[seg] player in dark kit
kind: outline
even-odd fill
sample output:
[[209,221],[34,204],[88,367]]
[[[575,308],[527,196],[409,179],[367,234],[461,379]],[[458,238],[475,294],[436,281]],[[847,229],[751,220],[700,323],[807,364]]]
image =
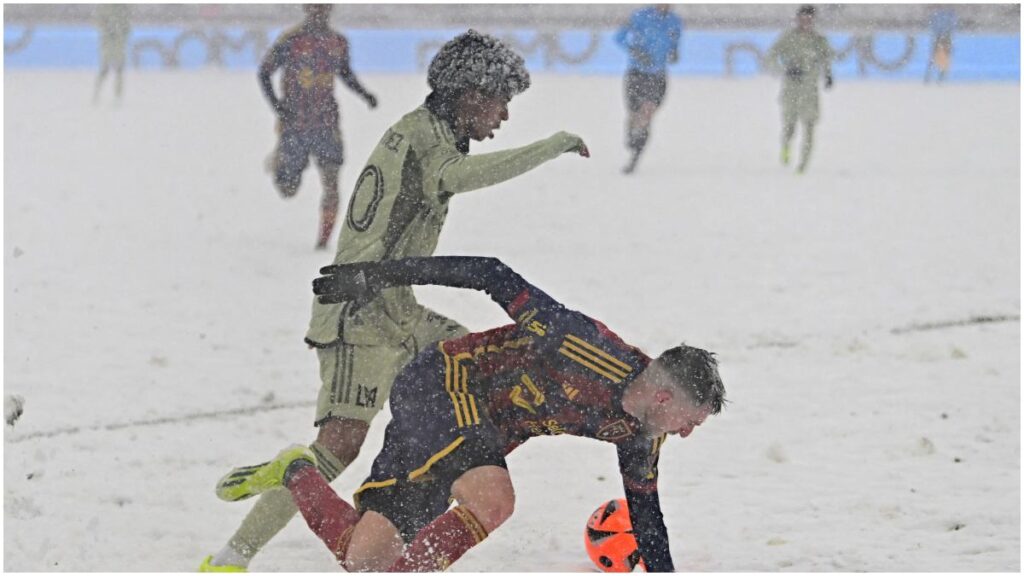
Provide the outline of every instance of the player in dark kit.
[[515,496],[504,456],[529,439],[541,435],[571,434],[615,443],[630,515],[641,558],[649,571],[670,571],[674,569],[657,491],[659,452],[669,433],[685,437],[724,405],[724,388],[712,353],[682,344],[653,359],[623,341],[599,321],[565,307],[494,258],[436,257],[329,266],[313,286],[324,301],[349,301],[356,307],[375,298],[378,292],[394,286],[429,284],[485,290],[515,320],[515,324],[440,342],[420,354],[396,379],[391,396],[392,419],[369,477],[354,494],[358,510],[339,498],[315,467],[315,455],[302,445],[286,450],[270,463],[236,471],[231,482],[222,482],[217,494],[224,500],[238,500],[284,484],[310,526],[348,571],[438,571],[446,568],[510,517]]
[[[323,192],[319,233],[316,248],[325,249],[333,229],[339,204],[338,175],[344,157],[339,125],[339,111],[333,88],[334,77],[339,76],[344,83],[366,101],[370,108],[376,108],[377,99],[361,85],[350,68],[349,50],[346,38],[329,27],[331,4],[308,4],[303,7],[307,16],[301,25],[285,33],[271,48],[259,68],[259,79],[262,90],[278,117],[279,142],[275,152],[273,168],[276,187],[284,197],[291,197],[298,191],[302,174],[308,165],[310,155],[316,156],[320,169]],[[276,96],[270,77],[279,68],[283,68],[283,99]]]

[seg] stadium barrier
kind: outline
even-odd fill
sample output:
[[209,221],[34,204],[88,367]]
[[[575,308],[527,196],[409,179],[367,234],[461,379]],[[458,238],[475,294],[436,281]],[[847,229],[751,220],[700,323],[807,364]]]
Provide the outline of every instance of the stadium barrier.
[[[145,26],[133,28],[128,47],[128,66],[143,69],[185,69],[208,67],[231,69],[253,69],[281,29],[275,28]],[[567,74],[622,74],[627,62],[625,53],[613,41],[613,30],[571,30],[558,32],[493,30],[489,32],[511,43],[524,55],[531,70]],[[873,33],[825,32],[837,56],[833,71],[838,78],[921,80],[927,63],[932,40],[927,33],[877,32]],[[733,30],[692,30],[684,32],[680,61],[669,69],[673,75],[719,76],[748,76],[761,73],[761,58],[780,32]],[[57,68],[97,68],[99,37],[95,28],[82,26],[27,26],[5,25],[5,66],[10,69]],[[360,73],[413,73],[424,70],[439,46],[465,29],[382,30],[357,29],[345,31],[351,43],[353,68]],[[956,35],[948,81],[1020,81],[1020,36],[1011,34],[963,34]]]

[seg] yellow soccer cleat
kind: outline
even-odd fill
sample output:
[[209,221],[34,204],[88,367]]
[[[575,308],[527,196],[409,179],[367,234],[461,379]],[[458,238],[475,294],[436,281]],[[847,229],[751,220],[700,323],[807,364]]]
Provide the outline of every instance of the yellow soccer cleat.
[[283,477],[289,465],[298,460],[306,460],[315,465],[317,460],[311,450],[307,446],[295,445],[282,451],[271,461],[257,465],[235,468],[217,482],[216,493],[219,499],[231,502],[245,499],[283,485]]
[[229,565],[213,565],[209,563],[212,561],[212,555],[208,555],[203,561],[198,570],[198,572],[203,573],[217,572],[226,573],[244,573],[248,571],[244,566]]
[[780,158],[782,165],[789,165],[790,155],[790,151],[788,146],[782,147]]

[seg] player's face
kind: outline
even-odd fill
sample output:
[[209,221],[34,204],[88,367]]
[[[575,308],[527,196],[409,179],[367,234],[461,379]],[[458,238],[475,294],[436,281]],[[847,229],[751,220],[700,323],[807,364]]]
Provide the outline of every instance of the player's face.
[[806,14],[798,15],[798,26],[804,30],[808,30],[812,28],[814,23],[814,17],[810,15]]
[[502,96],[489,96],[476,91],[471,91],[461,98],[460,114],[469,137],[478,141],[494,137],[494,131],[498,129],[501,123],[509,118],[508,109],[509,100]]
[[706,420],[711,411],[711,406],[698,406],[688,395],[681,391],[671,383],[669,374],[656,364],[652,364],[640,377],[649,379],[656,389],[645,414],[644,423],[650,433],[657,434],[677,434],[682,437],[687,437]]
[[696,428],[702,424],[710,414],[710,406],[701,407],[694,404],[685,394],[665,392],[669,397],[656,402],[649,412],[646,424],[652,433],[659,434],[677,434],[681,437],[688,437]]

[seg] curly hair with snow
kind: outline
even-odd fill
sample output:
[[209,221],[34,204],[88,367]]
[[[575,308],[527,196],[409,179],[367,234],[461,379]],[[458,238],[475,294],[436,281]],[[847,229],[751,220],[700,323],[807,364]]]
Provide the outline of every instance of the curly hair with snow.
[[442,95],[455,95],[474,88],[485,94],[510,98],[525,91],[530,85],[530,77],[522,57],[496,38],[471,29],[446,43],[433,58],[428,70],[428,83],[431,89]]

